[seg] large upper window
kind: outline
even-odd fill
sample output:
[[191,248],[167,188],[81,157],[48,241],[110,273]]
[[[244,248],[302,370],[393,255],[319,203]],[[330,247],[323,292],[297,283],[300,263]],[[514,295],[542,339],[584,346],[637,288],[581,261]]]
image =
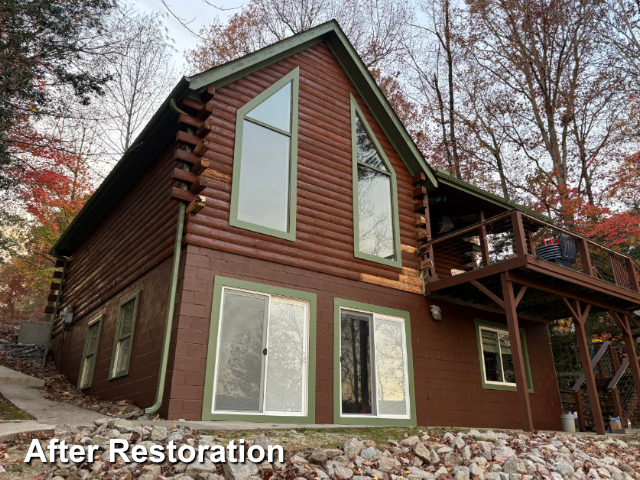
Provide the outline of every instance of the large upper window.
[[236,139],[233,172],[230,224],[239,227],[290,240],[295,240],[297,126],[298,69],[296,68],[238,110],[236,126]]
[[345,300],[335,299],[339,317],[339,410],[340,420],[349,419],[356,422],[382,418],[411,420],[412,416],[411,394],[410,356],[407,345],[407,328],[408,317],[394,316],[394,312],[376,311],[379,307],[367,305],[356,305]]
[[[510,339],[507,327],[502,325],[478,320],[476,326],[483,387],[490,389],[517,390]],[[528,386],[532,390],[531,375],[529,365],[526,338],[522,328],[520,332]]]
[[366,259],[394,266],[401,267],[399,228],[395,172],[353,97],[351,98],[353,167],[354,244],[355,256]]
[[314,422],[314,399],[309,397],[315,392],[314,362],[315,354],[315,295],[307,293],[232,279],[216,277],[214,289],[214,304],[208,358],[206,392],[202,418],[211,419],[234,418],[263,420],[272,416],[282,420],[291,417],[298,423]]

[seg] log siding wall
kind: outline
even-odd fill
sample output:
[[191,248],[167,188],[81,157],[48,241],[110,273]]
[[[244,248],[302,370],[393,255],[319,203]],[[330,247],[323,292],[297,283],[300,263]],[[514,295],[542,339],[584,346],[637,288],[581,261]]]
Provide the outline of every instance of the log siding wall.
[[[206,197],[205,208],[189,216],[186,232],[186,243],[230,252],[356,280],[398,282],[397,286],[420,293],[421,283],[416,277],[418,258],[411,252],[417,245],[413,205],[411,176],[331,52],[325,44],[318,44],[217,90],[207,105],[210,115],[204,123],[211,130],[206,137],[208,150],[203,155],[209,162],[209,167],[227,175],[232,175],[237,110],[295,68],[300,67],[298,142],[297,215],[296,242],[277,238],[230,226],[229,219],[231,184],[226,180],[206,179],[206,187],[197,193]],[[401,244],[405,245],[402,255],[403,270],[354,257],[353,232],[351,121],[350,94],[354,95],[367,120],[397,174]]]

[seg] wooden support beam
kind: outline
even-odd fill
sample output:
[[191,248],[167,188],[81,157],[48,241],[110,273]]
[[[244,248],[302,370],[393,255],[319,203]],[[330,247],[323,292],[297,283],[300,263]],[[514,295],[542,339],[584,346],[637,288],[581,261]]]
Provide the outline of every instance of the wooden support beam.
[[418,185],[423,182],[426,181],[426,176],[424,172],[421,172],[416,175],[412,177],[412,183],[414,186]]
[[635,268],[635,260],[632,258],[626,258],[626,264],[629,281],[632,290],[636,291],[640,291],[640,281],[637,268]]
[[580,237],[577,241],[580,259],[582,265],[582,269],[584,273],[590,276],[594,276],[594,271],[592,265],[591,258],[588,246],[588,242],[587,239]]
[[522,420],[522,427],[524,431],[533,431],[534,428],[526,374],[517,312],[513,289],[513,284],[507,278],[505,274],[501,274],[501,280],[505,310],[507,321],[515,376]]
[[178,131],[176,136],[176,140],[179,142],[184,143],[188,145],[195,146],[199,144],[201,140],[199,137],[183,131]]
[[520,211],[515,210],[511,212],[511,217],[512,229],[514,237],[516,249],[516,254],[519,256],[523,256],[528,253],[527,249],[526,238],[522,220],[522,215]]
[[426,209],[427,211],[428,209],[428,198],[426,197],[418,201],[414,202],[414,210],[415,212],[424,213]]
[[175,168],[172,176],[173,180],[183,182],[190,183],[197,182],[198,176],[188,171],[181,168]]
[[587,305],[584,311],[581,311],[580,301],[571,301],[563,296],[564,301],[572,312],[574,316],[574,323],[583,372],[588,393],[594,423],[597,434],[602,435],[606,433],[594,374],[584,325],[590,310],[591,305]]
[[623,340],[625,345],[627,356],[629,360],[629,367],[631,370],[634,381],[636,395],[636,399],[640,402],[640,365],[638,356],[636,350],[636,344],[633,337],[629,323],[629,315],[621,315],[615,312],[611,312],[622,329]]
[[486,239],[487,233],[486,226],[484,223],[485,217],[484,212],[485,211],[481,210],[479,215],[479,219],[482,223],[479,232],[480,245],[481,249],[482,261],[483,266],[487,266],[490,264],[489,251],[488,244]]
[[199,157],[188,151],[180,148],[176,148],[174,155],[174,160],[178,162],[187,164],[192,165],[199,161]]
[[[616,387],[611,390],[611,393],[615,411],[617,417],[623,418],[623,411],[621,403],[619,389],[616,384]],[[620,368],[620,362],[611,342],[610,341],[607,348],[611,359],[612,367],[613,372],[617,373]]]
[[515,303],[516,307],[518,306],[523,297],[526,292],[528,287],[524,285],[520,288],[520,289],[515,299]]
[[203,121],[189,115],[183,114],[179,114],[179,118],[178,120],[180,124],[191,127],[197,129],[201,127],[203,123]]
[[190,98],[183,98],[180,103],[180,107],[185,108],[189,108],[194,110],[197,112],[201,111],[205,106],[203,103],[197,101]]
[[502,308],[504,309],[505,305],[504,301],[476,280],[471,280],[470,283],[492,300]]
[[171,199],[184,202],[191,202],[196,198],[195,194],[177,187],[172,187],[171,194]]
[[416,199],[420,199],[424,198],[427,194],[427,192],[426,187],[422,186],[420,186],[413,189],[413,198]]

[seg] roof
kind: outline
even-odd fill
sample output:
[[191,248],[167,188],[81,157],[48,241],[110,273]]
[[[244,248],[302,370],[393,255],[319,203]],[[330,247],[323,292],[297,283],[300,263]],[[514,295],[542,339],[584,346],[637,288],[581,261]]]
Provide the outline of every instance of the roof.
[[447,172],[437,168],[434,173],[439,184],[446,185],[471,195],[475,197],[491,203],[508,210],[518,210],[546,222],[551,222],[549,218],[522,205],[509,201],[504,198],[475,186],[452,176]]
[[57,257],[72,255],[75,251],[104,219],[151,165],[163,149],[175,138],[178,127],[178,113],[171,107],[187,97],[197,98],[210,85],[219,88],[322,41],[328,45],[396,151],[412,175],[424,172],[430,189],[437,186],[436,177],[350,42],[336,21],[333,20],[268,46],[245,56],[195,75],[182,78],[137,138],[102,183],[51,250],[51,254]]

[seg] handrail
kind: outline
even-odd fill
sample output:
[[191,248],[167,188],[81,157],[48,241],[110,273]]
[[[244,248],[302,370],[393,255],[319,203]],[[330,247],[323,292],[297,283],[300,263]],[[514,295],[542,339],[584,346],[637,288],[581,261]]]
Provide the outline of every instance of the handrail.
[[[599,362],[602,357],[607,350],[609,345],[611,342],[607,340],[601,344],[600,348],[592,358],[591,360],[592,368],[596,366]],[[571,389],[573,392],[577,392],[581,388],[584,383],[585,379],[584,372],[576,381],[576,382]]]
[[459,230],[454,231],[445,235],[441,236],[427,242],[426,243],[430,245],[436,244],[472,231],[476,231],[484,225],[487,225],[495,222],[503,218],[510,217],[511,211],[497,215],[481,221]]
[[626,356],[620,367],[606,388],[609,390],[612,390],[616,388],[620,380],[624,374],[626,369],[629,367],[629,358]]

